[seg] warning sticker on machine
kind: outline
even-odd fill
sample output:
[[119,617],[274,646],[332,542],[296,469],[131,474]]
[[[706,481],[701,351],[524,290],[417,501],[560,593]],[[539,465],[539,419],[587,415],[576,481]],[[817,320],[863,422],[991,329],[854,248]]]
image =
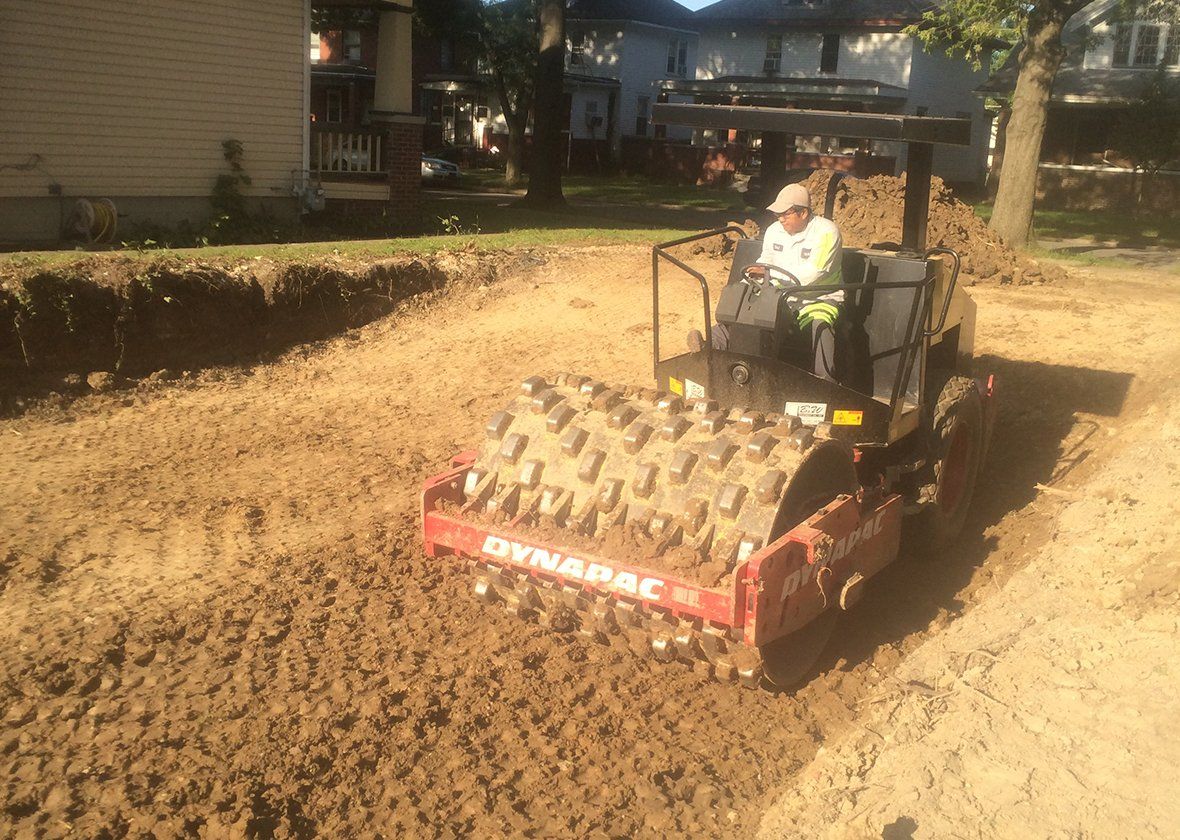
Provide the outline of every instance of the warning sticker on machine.
[[680,396],[684,396],[684,384],[682,381],[669,377],[669,390],[674,394]]
[[704,386],[686,378],[684,382],[685,388],[683,396],[689,399],[703,399],[706,395]]
[[827,412],[827,404],[821,403],[809,403],[787,402],[784,409],[785,414],[798,417],[802,425],[815,426],[824,422]]
[[856,426],[862,425],[863,419],[863,411],[841,410],[837,410],[833,412],[833,425]]

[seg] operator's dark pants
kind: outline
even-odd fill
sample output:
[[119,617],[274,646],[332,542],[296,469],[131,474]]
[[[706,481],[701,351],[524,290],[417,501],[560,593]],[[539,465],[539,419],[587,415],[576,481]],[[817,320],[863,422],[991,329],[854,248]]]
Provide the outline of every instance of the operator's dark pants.
[[[835,381],[833,373],[835,369],[834,332],[833,327],[823,321],[816,319],[809,324],[815,375],[829,381]],[[729,344],[729,331],[725,324],[715,323],[712,330],[712,344],[715,349],[726,350]]]

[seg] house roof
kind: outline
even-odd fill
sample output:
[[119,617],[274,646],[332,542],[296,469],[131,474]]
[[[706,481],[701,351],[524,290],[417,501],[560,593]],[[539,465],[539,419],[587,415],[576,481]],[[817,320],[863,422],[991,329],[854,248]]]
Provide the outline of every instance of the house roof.
[[750,22],[782,24],[835,23],[855,24],[876,23],[913,23],[921,19],[923,12],[935,4],[929,0],[809,0],[788,3],[783,0],[720,0],[695,12],[697,24],[729,22]]
[[567,11],[567,18],[571,20],[625,20],[643,22],[677,28],[691,27],[694,14],[675,0],[570,0]]

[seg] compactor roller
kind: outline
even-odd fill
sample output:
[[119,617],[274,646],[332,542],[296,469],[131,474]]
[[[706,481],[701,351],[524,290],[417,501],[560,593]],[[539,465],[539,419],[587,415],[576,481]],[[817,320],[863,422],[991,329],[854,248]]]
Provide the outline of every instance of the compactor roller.
[[[775,289],[752,278],[761,245],[734,227],[692,236],[653,248],[654,387],[613,386],[579,373],[544,374],[525,379],[515,397],[487,422],[483,441],[425,484],[422,533],[430,557],[457,556],[471,563],[475,596],[510,612],[600,642],[621,641],[663,661],[682,660],[719,679],[790,687],[810,674],[839,613],[858,602],[870,577],[898,556],[904,515],[911,514],[926,551],[944,551],[962,526],[994,418],[992,382],[969,377],[975,308],[957,284],[958,256],[947,249],[922,250],[912,229],[914,185],[926,197],[930,180],[911,170],[902,245],[844,252],[842,271],[844,292],[835,377],[818,378],[792,335],[796,309],[814,293],[806,287]],[[660,355],[659,288],[662,263],[669,263],[693,276],[702,290],[705,340],[670,358]],[[725,350],[712,347],[711,294],[705,277],[672,255],[671,248],[721,234],[738,237],[729,283],[721,290],[716,315],[733,340]],[[897,118],[921,137],[959,121]],[[816,127],[801,110],[782,115],[802,134]],[[911,162],[924,155],[925,140],[911,144]],[[852,125],[840,125],[842,136],[856,136]]]

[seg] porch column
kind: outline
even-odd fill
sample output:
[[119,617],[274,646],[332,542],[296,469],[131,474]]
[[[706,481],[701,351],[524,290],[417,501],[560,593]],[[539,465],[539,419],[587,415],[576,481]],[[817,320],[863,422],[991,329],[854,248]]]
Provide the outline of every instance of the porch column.
[[384,132],[384,157],[389,176],[391,214],[398,227],[416,228],[421,220],[421,164],[424,118],[413,115],[412,44],[413,0],[401,0],[397,3],[385,4],[379,16],[379,20],[373,117],[374,126]]

